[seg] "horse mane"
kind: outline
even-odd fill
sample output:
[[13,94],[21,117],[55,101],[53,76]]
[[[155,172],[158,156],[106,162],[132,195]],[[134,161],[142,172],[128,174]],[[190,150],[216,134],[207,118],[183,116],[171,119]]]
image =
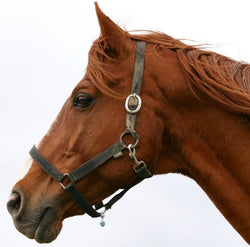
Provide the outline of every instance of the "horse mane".
[[197,97],[200,92],[208,99],[216,103],[225,109],[234,112],[250,115],[250,65],[246,63],[236,61],[214,52],[197,49],[183,49],[177,51],[178,57],[184,72],[188,78],[190,88]]
[[[232,112],[250,115],[250,64],[239,62],[214,52],[205,50],[202,46],[188,45],[163,33],[150,31],[148,33],[140,35],[134,35],[127,32],[124,32],[127,36],[134,40],[140,40],[154,44],[155,47],[159,46],[174,50],[175,50],[184,73],[188,79],[189,87],[196,97],[205,96],[208,101],[215,103],[224,109]],[[96,83],[96,86],[107,94],[114,97],[119,97],[119,93],[115,92],[106,84],[104,82],[113,80],[115,75],[108,71],[107,67],[104,62],[105,59],[114,60],[114,59],[106,54],[103,48],[104,39],[101,37],[96,41],[94,42],[93,49],[89,57],[89,71]],[[157,53],[157,48],[153,50]]]

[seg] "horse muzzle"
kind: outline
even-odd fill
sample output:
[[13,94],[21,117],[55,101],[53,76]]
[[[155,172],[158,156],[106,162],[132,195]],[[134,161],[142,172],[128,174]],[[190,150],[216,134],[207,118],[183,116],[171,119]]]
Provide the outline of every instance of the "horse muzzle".
[[[53,241],[58,235],[62,227],[62,221],[58,220],[58,216],[57,212],[53,206],[49,203],[44,202],[44,200],[39,203],[26,202],[24,195],[21,190],[17,190],[15,189],[10,196],[9,200],[7,203],[7,208],[12,217],[15,226],[17,230],[26,236],[31,239],[35,239],[38,243],[48,243]],[[32,206],[37,205],[39,206]]]

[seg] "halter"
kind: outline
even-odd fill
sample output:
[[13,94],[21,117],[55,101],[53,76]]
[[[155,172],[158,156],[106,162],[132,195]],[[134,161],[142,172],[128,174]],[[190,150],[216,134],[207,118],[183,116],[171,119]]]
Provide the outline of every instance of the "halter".
[[[59,171],[50,163],[46,159],[38,150],[34,145],[29,152],[31,156],[42,169],[57,181],[59,182],[63,189],[67,191],[71,196],[88,215],[92,217],[102,217],[101,227],[105,225],[103,221],[105,211],[111,208],[113,204],[119,200],[129,189],[143,180],[152,176],[151,172],[148,170],[144,161],[138,161],[136,157],[136,147],[139,141],[139,138],[135,130],[135,127],[137,114],[141,107],[141,103],[140,92],[143,76],[144,65],[145,49],[146,43],[141,41],[137,41],[136,46],[135,63],[132,84],[131,89],[131,93],[127,98],[125,102],[125,108],[127,112],[126,121],[126,129],[122,134],[119,141],[115,143],[111,146],[73,171],[72,172],[63,174]],[[105,204],[101,203],[93,207],[91,205],[77,189],[74,185],[75,183],[100,166],[110,159],[113,158],[119,158],[123,156],[122,150],[128,149],[130,158],[135,162],[133,169],[138,176],[136,180],[128,187],[124,189],[119,193],[113,196],[109,202]],[[124,139],[125,135],[131,135],[136,141],[132,144],[125,144]],[[104,212],[98,212],[97,210],[104,207],[105,208]]]

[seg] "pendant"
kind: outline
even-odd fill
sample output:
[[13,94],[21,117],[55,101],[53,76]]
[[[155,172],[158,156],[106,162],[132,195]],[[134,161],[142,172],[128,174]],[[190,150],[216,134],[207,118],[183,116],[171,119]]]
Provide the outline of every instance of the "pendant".
[[104,227],[106,223],[104,221],[105,214],[106,210],[103,210],[105,211],[100,214],[101,219],[100,226],[103,227]]

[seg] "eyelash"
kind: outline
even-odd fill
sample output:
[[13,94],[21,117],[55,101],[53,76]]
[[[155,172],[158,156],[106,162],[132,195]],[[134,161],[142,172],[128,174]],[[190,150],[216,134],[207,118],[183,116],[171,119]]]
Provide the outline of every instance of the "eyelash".
[[85,93],[79,92],[81,93],[76,94],[76,95],[73,99],[73,107],[77,107],[86,108],[88,107],[93,103],[94,99],[93,97]]

